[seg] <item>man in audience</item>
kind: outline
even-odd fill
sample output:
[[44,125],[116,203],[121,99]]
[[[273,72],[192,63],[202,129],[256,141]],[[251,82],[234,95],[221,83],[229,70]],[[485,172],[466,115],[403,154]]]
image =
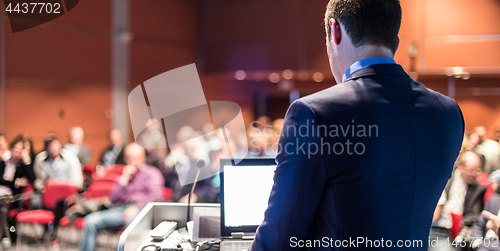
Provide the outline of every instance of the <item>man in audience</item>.
[[113,129],[109,132],[108,137],[109,144],[102,154],[100,159],[100,163],[105,166],[107,165],[118,164],[125,164],[124,160],[123,151],[124,145],[122,132],[118,129]]
[[30,182],[27,167],[25,163],[23,157],[24,143],[21,138],[17,138],[10,144],[11,158],[5,162],[0,160],[0,195],[10,194],[16,195],[21,193],[23,188],[27,186]]
[[91,162],[92,154],[91,149],[87,146],[83,144],[84,134],[84,130],[80,127],[72,127],[71,129],[70,127],[68,138],[69,138],[69,142],[64,145],[64,148],[76,155],[81,163],[84,164],[89,163]]
[[194,191],[191,197],[191,202],[211,202],[212,188],[211,181],[215,172],[207,165],[209,157],[207,153],[199,150],[202,143],[202,138],[193,136],[198,132],[184,130],[183,134],[186,134],[182,137],[191,138],[188,140],[178,140],[182,143],[180,148],[174,148],[166,160],[167,166],[169,166],[171,170],[165,185],[173,190],[173,201],[184,202],[188,202],[189,198],[189,194],[191,190],[198,170],[201,169],[199,177],[210,177],[208,178],[198,180]]
[[[78,187],[81,188],[83,183],[83,178],[81,166],[77,156],[68,150],[62,148],[61,144],[55,134],[51,133],[45,137],[45,150],[37,155],[34,162],[34,171],[36,178],[34,184],[34,188],[37,190],[44,188],[45,184],[48,180],[58,180],[71,182]],[[40,207],[40,198],[32,197],[32,203],[34,207]]]
[[486,161],[488,161],[499,153],[500,150],[498,142],[495,141],[490,139],[486,136],[487,132],[486,128],[484,126],[480,125],[474,129],[474,131],[479,137],[479,142],[476,146],[475,148],[477,152],[483,155],[484,155]]
[[438,203],[433,220],[437,222],[439,226],[450,229],[453,225],[451,213],[455,214],[462,215],[462,228],[459,235],[466,238],[470,236],[472,230],[472,226],[477,220],[483,208],[484,203],[483,198],[487,188],[477,183],[476,178],[479,172],[481,165],[481,160],[478,154],[470,151],[465,151],[459,156],[457,168],[448,182]]
[[[500,170],[500,148],[499,146],[499,150],[496,155],[495,155],[489,159],[486,163],[485,168],[485,172],[487,173],[491,173],[497,170]],[[499,142],[498,144],[500,144]]]
[[492,172],[489,176],[490,187],[493,192],[498,193],[500,194],[499,185],[500,187],[500,170],[495,170],[497,171]]
[[500,143],[500,127],[497,127],[495,130],[493,140],[496,141]]
[[[486,225],[489,220],[482,215],[480,215],[476,223],[474,223],[472,231],[472,236],[474,239],[471,244],[472,248],[473,248],[477,251],[496,250],[500,250],[500,246],[494,243],[498,243],[498,237],[493,230],[489,230]],[[490,198],[488,202],[485,207],[485,211],[495,215],[500,215],[500,195],[497,190],[500,179],[500,171],[495,171],[490,177],[490,181],[493,188],[495,192]]]
[[[23,157],[24,143],[21,138],[17,138],[10,144],[11,158],[5,162],[0,160],[0,196],[9,195],[17,195],[23,192],[21,190],[31,182],[29,176],[27,167],[24,162]],[[8,210],[19,205],[15,203],[11,206],[7,200],[0,200],[0,238],[3,237],[4,232],[3,231],[7,220]]]
[[113,208],[97,212],[90,214],[85,217],[85,223],[84,234],[79,247],[81,251],[91,251],[95,250],[97,236],[99,231],[105,229],[126,226],[131,222],[142,208],[149,202],[162,201],[162,192],[164,181],[162,175],[158,169],[145,164],[146,158],[144,148],[135,143],[131,143],[124,150],[127,166],[124,168],[123,173],[116,185],[115,189],[111,194],[110,198],[113,203],[122,202],[123,206]]

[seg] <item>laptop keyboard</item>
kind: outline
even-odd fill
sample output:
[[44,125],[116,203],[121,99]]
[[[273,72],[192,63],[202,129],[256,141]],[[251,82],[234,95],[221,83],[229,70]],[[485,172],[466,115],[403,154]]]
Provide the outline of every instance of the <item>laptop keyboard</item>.
[[240,240],[242,241],[236,240],[226,240],[221,242],[221,251],[247,251],[251,246],[253,241],[251,240]]

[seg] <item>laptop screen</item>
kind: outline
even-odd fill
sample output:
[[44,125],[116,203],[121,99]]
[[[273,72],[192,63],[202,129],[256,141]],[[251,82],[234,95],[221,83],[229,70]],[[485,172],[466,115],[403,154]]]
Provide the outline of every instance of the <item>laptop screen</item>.
[[269,196],[274,183],[273,179],[276,166],[274,159],[243,159],[234,166],[230,160],[221,160],[221,236],[230,236],[232,232],[254,232],[264,219],[264,213],[268,206]]

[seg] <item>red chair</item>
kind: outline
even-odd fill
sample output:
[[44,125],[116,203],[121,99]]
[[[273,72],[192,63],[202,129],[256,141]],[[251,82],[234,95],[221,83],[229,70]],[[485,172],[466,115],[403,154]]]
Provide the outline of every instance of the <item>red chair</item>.
[[[114,185],[109,187],[106,183],[101,185],[97,185],[91,188],[84,192],[84,194],[87,199],[98,198],[102,198],[109,197],[111,193],[114,189]],[[73,226],[78,229],[82,229],[85,225],[84,218],[78,218],[73,224]],[[69,225],[69,221],[68,217],[64,216],[60,221],[60,226],[63,227],[68,227]]]
[[123,173],[123,168],[124,170],[125,165],[120,165],[116,164],[118,165],[108,165],[103,168],[109,172],[113,172],[121,174]]
[[454,240],[456,236],[460,233],[462,225],[462,216],[461,214],[457,214],[451,213],[452,221],[452,227],[450,228],[450,232],[452,236],[453,239],[451,240]]
[[92,179],[91,183],[97,181],[104,181],[115,182],[120,178],[121,174],[121,173],[114,172],[110,171],[107,171],[103,173],[95,173],[92,175]]
[[[51,210],[55,209],[57,201],[64,200],[71,196],[78,194],[78,187],[73,184],[66,182],[52,180],[48,180],[45,185],[45,190],[42,197],[43,207],[49,210],[42,210],[44,209],[26,211],[19,213],[16,217],[17,223],[28,223],[35,224],[48,225],[52,223],[54,219],[54,214]],[[18,226],[18,233],[16,249],[18,251],[20,251],[21,245],[21,237],[22,235],[20,226]]]
[[172,200],[173,194],[173,190],[171,188],[165,187],[163,189],[163,202],[171,202]]
[[489,179],[489,174],[485,173],[480,173],[477,177],[476,179],[478,183],[484,186],[488,186],[490,184]]
[[[83,193],[87,199],[92,199],[109,197],[111,193],[115,187],[115,183],[92,181],[90,188]],[[69,236],[69,231],[72,227],[77,230],[85,228],[85,222],[84,218],[79,218],[75,220],[71,225],[67,216],[65,216],[59,221],[59,225],[63,228],[68,228],[67,231],[63,231],[63,233],[67,233]],[[64,248],[65,244],[64,240],[68,238],[66,236],[62,238],[61,244],[61,248]]]
[[96,169],[96,165],[92,164],[87,164],[89,163],[83,165],[83,172],[89,174],[90,174],[94,173]]

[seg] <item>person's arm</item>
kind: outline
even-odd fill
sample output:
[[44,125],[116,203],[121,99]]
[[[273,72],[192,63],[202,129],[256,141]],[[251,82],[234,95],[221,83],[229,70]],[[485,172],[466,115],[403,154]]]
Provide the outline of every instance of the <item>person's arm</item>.
[[79,160],[77,156],[73,154],[71,155],[67,154],[66,156],[63,156],[68,162],[71,174],[70,177],[70,181],[74,184],[79,188],[82,188],[83,184],[83,177],[81,165]]
[[127,186],[123,186],[119,179],[116,183],[116,185],[114,189],[111,193],[110,195],[110,199],[112,203],[116,203],[122,200],[126,193],[126,189],[124,188]]
[[432,221],[434,222],[439,220],[441,218],[442,208],[444,206],[440,205],[437,205],[437,206],[434,212],[433,219]]
[[40,153],[36,156],[34,164],[33,169],[35,176],[35,180],[33,184],[35,190],[40,190],[44,188],[45,183],[48,178],[48,174],[46,172],[43,167],[44,163],[43,162],[46,157],[46,152],[41,152],[43,153]]
[[487,211],[482,211],[482,216],[486,218],[488,221],[486,225],[487,228],[493,230],[497,236],[498,236],[500,225],[500,217]]
[[27,186],[30,182],[28,178],[28,168],[26,164],[22,163],[20,163],[17,167],[13,181],[14,189],[17,189],[22,188]]
[[433,222],[437,221],[441,218],[442,210],[445,203],[446,205],[447,199],[447,195],[445,190],[443,190],[442,194],[439,200],[436,208],[434,212],[433,218]]
[[[292,103],[285,117],[282,133],[279,142],[279,149],[276,161],[278,165],[274,177],[274,184],[270,196],[264,220],[257,230],[256,237],[250,250],[285,250],[290,247],[290,238],[306,239],[319,203],[327,178],[327,153],[321,154],[318,150],[316,154],[312,151],[308,151],[308,145],[313,151],[315,146],[321,148],[322,142],[317,129],[317,121],[313,112],[303,101],[299,100]],[[302,128],[301,135],[298,131]],[[305,137],[301,136],[307,133]]]
[[128,185],[133,176],[137,173],[138,169],[134,166],[132,165],[128,165],[124,167],[122,174],[116,183],[116,187],[115,188],[112,192],[110,196],[111,202],[115,203],[119,201],[125,201],[125,197],[130,195],[128,194],[127,193],[126,188]]
[[[3,174],[5,171],[6,166],[7,166],[6,162],[2,161],[0,161],[0,170],[4,170],[0,172],[0,185],[6,186],[8,187],[12,187],[14,186],[14,182],[12,181],[4,180],[3,178]],[[12,180],[15,180],[15,176],[14,179]]]
[[100,156],[99,160],[98,165],[104,165],[104,156],[106,153],[108,149],[105,149]]
[[0,177],[0,185],[10,187],[12,187],[10,188],[14,187],[14,181],[12,181],[4,180],[3,177]]
[[92,151],[88,146],[84,145],[83,145],[81,149],[82,152],[80,162],[84,164],[90,163],[92,158]]

